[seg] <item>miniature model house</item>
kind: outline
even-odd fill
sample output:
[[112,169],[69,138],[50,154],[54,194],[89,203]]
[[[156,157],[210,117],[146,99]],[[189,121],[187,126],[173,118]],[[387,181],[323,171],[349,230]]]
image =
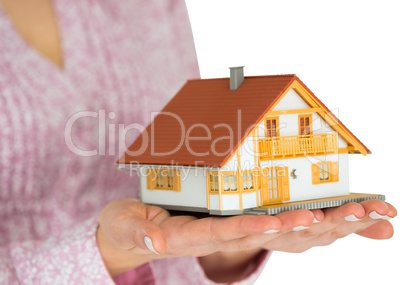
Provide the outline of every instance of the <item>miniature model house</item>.
[[[119,167],[127,169],[139,165],[140,181],[140,197],[143,202],[164,207],[168,209],[197,211],[223,215],[236,214],[268,208],[273,205],[292,205],[299,201],[309,201],[307,208],[317,208],[332,205],[328,197],[340,197],[340,203],[365,199],[383,199],[382,196],[355,198],[349,194],[348,155],[358,153],[365,155],[370,153],[369,149],[350,132],[306,86],[296,75],[256,76],[244,77],[242,67],[231,68],[230,78],[189,80],[146,129],[134,142],[118,162]],[[328,204],[313,204],[318,198]],[[278,209],[269,213],[276,213],[282,211]]]

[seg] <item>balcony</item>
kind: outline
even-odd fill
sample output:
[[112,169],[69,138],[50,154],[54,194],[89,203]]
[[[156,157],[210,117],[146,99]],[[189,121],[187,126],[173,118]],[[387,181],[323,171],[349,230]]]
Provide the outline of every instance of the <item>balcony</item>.
[[281,158],[287,158],[305,155],[319,155],[332,153],[336,153],[338,150],[338,137],[337,133],[326,133],[324,134],[315,134],[299,136],[283,136],[259,139],[258,146],[259,144],[259,154],[261,160],[269,160]]

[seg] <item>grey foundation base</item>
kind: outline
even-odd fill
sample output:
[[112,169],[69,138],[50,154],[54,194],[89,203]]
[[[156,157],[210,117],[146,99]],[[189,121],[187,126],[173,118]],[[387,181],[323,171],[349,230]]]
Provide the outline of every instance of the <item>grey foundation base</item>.
[[241,210],[209,210],[205,208],[189,207],[167,205],[155,204],[154,205],[164,208],[168,210],[174,211],[176,215],[191,215],[198,216],[198,214],[205,214],[200,216],[211,215],[226,216],[247,214],[254,215],[273,215],[288,211],[300,209],[308,209],[306,210],[319,209],[340,206],[350,202],[361,202],[367,200],[372,200],[376,199],[384,201],[386,196],[379,194],[372,194],[350,193],[349,195],[318,199],[302,201],[261,206],[256,208]]
[[277,204],[259,207],[251,209],[245,210],[243,214],[264,215],[273,215],[288,211],[300,209],[305,209],[309,210],[316,209],[321,209],[331,207],[335,207],[343,205],[350,202],[361,202],[367,200],[373,200],[375,199],[385,201],[385,196],[380,194],[370,194],[354,193],[350,193],[349,195],[318,199],[303,201]]

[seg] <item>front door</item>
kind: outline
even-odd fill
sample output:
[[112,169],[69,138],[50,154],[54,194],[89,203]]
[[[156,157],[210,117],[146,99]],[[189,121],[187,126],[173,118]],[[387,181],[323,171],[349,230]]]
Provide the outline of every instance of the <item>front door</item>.
[[272,167],[267,167],[262,169],[261,178],[261,197],[262,205],[275,204],[281,203],[284,201],[290,200],[289,182],[288,175],[288,168],[283,166],[276,166]]

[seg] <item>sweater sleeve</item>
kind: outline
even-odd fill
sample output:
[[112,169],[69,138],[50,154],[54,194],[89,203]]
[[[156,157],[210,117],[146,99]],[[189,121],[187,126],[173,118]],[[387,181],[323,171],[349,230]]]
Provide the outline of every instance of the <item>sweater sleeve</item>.
[[97,227],[97,219],[92,218],[76,226],[74,230],[68,232],[61,237],[52,237],[43,242],[33,241],[28,241],[21,243],[13,243],[7,248],[0,253],[0,284],[109,284],[114,284],[103,262],[98,249],[95,232]]
[[[157,284],[181,284],[204,285],[215,285],[218,284],[208,279],[203,270],[196,257],[182,257],[180,258],[176,258],[156,260],[150,263],[156,283]],[[244,279],[230,284],[237,285],[243,285],[252,284],[256,281],[272,253],[269,251],[263,251],[244,271]]]

